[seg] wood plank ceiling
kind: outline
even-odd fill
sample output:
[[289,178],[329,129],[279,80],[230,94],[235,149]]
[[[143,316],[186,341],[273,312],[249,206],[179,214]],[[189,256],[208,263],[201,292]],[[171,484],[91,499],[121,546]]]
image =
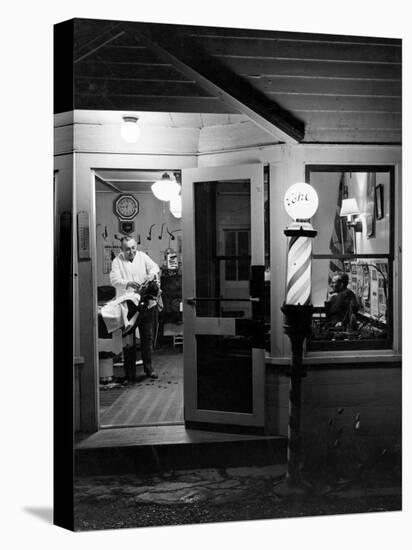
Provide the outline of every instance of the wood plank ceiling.
[[130,23],[74,19],[74,73],[75,109],[86,109],[204,113],[229,113],[242,112],[221,99],[222,95],[214,93],[169,58],[161,53],[162,48],[202,74],[216,79],[223,90],[236,95],[238,91],[242,101],[256,110],[260,110],[270,119],[280,121],[297,141],[308,143],[401,143],[401,82],[402,56],[401,40],[394,39],[296,33],[156,24]]

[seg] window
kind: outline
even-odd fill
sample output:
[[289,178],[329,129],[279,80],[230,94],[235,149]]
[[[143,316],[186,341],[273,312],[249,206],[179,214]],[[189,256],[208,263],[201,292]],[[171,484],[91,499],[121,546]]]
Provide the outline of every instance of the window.
[[225,269],[225,281],[249,281],[250,247],[250,231],[247,229],[231,229],[229,230],[224,230],[225,245],[224,248],[224,254],[226,258]]
[[392,274],[393,252],[393,204],[394,172],[392,167],[372,166],[307,166],[306,180],[316,189],[319,196],[319,208],[312,220],[312,225],[319,232],[313,243],[312,282],[312,301],[314,308],[312,337],[308,340],[307,350],[381,349],[392,347]]

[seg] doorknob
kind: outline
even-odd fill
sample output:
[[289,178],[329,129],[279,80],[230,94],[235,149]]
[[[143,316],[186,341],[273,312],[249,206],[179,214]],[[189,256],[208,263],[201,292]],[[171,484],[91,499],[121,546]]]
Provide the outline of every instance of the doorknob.
[[196,299],[193,297],[186,299],[186,303],[189,305],[194,306],[196,305]]
[[254,297],[250,296],[249,299],[252,302],[260,302],[260,297]]

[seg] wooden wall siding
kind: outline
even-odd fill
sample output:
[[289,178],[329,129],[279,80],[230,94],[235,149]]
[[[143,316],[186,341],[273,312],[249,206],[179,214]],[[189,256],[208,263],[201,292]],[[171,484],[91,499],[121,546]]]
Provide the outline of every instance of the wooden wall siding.
[[[402,428],[401,423],[401,368],[396,367],[368,368],[359,368],[355,366],[336,369],[310,370],[303,384],[302,423],[306,452],[315,454],[320,451],[315,446],[327,444],[329,420],[333,418],[339,426],[343,427],[342,443],[345,452],[362,446],[371,453],[378,447],[382,449],[386,446],[400,445]],[[266,431],[271,434],[286,434],[288,421],[288,396],[289,378],[280,374],[273,367],[268,367],[266,393],[267,420]],[[354,429],[355,421],[358,414],[360,421],[359,430]],[[339,409],[343,409],[340,415]]]
[[[359,412],[361,423],[359,433],[365,436],[393,435],[400,440],[401,432],[401,369],[396,367],[364,368],[354,366],[331,369],[310,370],[303,382],[302,399],[302,416],[303,428],[307,435],[320,432],[326,429],[329,419],[338,413],[338,409],[343,408],[345,413],[344,418],[346,423],[351,423]],[[267,403],[267,432],[271,434],[286,434],[288,418],[288,397],[289,379],[276,371],[273,367],[267,367],[266,399]]]
[[261,94],[270,101],[275,109],[281,109],[306,125],[303,142],[338,143],[401,143],[401,81],[402,55],[401,40],[370,37],[360,37],[169,25],[113,22],[90,20],[75,20],[75,58],[80,59],[75,65],[75,104],[77,109],[97,109],[207,113],[234,113],[233,108],[223,104],[217,95],[210,94],[163,59],[146,44],[136,39],[136,33],[146,29],[163,37],[165,42],[183,44],[194,44],[207,63],[222,65],[237,78],[241,78],[250,88],[250,101]]

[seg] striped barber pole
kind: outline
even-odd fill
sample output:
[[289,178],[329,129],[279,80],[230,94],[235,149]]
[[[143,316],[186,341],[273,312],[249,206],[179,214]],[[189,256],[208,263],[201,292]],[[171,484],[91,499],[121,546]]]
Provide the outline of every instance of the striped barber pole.
[[312,238],[307,236],[298,236],[296,235],[289,238],[288,251],[287,271],[286,294],[286,298],[285,303],[289,305],[309,305],[311,300],[311,272]]

